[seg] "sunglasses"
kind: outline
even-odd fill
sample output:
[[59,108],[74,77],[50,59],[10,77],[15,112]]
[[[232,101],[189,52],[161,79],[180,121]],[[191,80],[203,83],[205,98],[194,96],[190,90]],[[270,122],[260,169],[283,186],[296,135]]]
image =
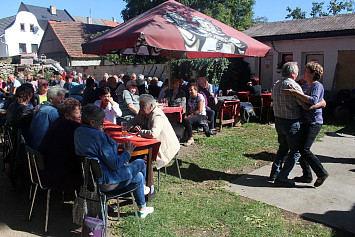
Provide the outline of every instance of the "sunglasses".
[[41,86],[49,86],[49,84],[41,84]]

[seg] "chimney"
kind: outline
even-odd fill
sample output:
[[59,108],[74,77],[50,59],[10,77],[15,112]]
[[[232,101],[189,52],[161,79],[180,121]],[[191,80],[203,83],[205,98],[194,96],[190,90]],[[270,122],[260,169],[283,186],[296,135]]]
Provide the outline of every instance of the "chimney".
[[50,12],[52,15],[56,15],[56,7],[54,6],[50,6]]
[[91,17],[87,17],[87,24],[92,24],[92,18]]
[[112,17],[112,21],[115,22],[116,22],[116,18],[114,17]]

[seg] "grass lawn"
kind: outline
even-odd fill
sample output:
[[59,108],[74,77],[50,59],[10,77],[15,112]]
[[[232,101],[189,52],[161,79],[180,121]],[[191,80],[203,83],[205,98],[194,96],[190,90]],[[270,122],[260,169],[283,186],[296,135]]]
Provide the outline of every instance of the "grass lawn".
[[[141,220],[142,232],[139,233],[132,206],[128,205],[122,207],[121,212],[124,212],[120,222],[111,222],[110,232],[114,235],[121,236],[342,236],[342,233],[320,224],[311,222],[301,219],[298,215],[284,211],[270,205],[244,198],[235,193],[219,188],[238,177],[272,161],[277,150],[277,138],[275,129],[271,125],[250,123],[242,126],[231,128],[224,128],[223,132],[208,138],[201,135],[194,136],[197,143],[187,148],[183,146],[178,157],[180,162],[183,181],[181,186],[176,167],[175,161],[171,163],[167,170],[168,175],[161,174],[161,187],[156,198],[149,205],[155,206],[155,212],[145,219]],[[355,131],[341,124],[324,125],[320,137],[326,132],[347,131]],[[157,189],[157,177],[155,177],[155,186]]]

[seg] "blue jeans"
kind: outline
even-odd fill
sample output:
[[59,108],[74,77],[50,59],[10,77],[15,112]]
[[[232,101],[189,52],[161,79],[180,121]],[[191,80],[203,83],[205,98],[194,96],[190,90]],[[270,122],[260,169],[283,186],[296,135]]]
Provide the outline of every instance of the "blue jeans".
[[121,189],[127,186],[132,183],[137,184],[137,188],[133,193],[137,203],[138,207],[141,208],[146,206],[144,191],[144,187],[146,175],[146,168],[144,160],[140,159],[137,159],[126,165],[132,175],[132,179],[130,179],[120,182],[116,184],[104,185],[101,186],[101,191],[106,192]]
[[301,157],[299,161],[302,168],[303,174],[303,176],[308,178],[312,178],[312,174],[311,169],[316,173],[317,177],[323,177],[327,175],[328,174],[317,157],[312,153],[310,149],[313,143],[322,127],[322,124],[301,124],[301,135],[302,139],[300,143],[300,149]]
[[[277,174],[277,179],[283,181],[287,181],[289,173],[290,173],[300,157],[299,149],[300,125],[299,121],[297,120],[286,119],[275,117],[275,125],[278,136],[279,148],[275,159],[272,165],[272,168],[270,176],[276,176]],[[284,164],[282,168],[282,163],[285,157],[286,157]]]

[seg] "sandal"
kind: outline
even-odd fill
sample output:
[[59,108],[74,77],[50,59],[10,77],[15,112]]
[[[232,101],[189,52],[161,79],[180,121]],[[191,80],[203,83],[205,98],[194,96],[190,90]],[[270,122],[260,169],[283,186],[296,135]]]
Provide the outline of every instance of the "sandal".
[[322,185],[327,178],[328,178],[329,174],[326,174],[325,176],[317,178],[317,179],[314,184],[314,187],[318,187]]

